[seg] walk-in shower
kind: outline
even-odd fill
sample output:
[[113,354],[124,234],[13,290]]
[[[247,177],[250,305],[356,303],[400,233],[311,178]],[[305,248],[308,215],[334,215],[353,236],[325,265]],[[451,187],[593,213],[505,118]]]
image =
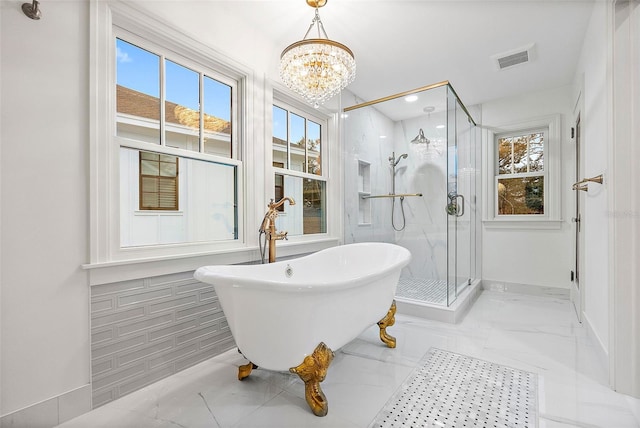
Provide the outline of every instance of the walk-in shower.
[[[448,82],[437,84],[345,108],[343,134],[345,154],[345,204],[344,243],[372,241],[392,242],[408,248],[413,256],[411,263],[403,270],[395,298],[410,304],[426,304],[449,308],[480,275],[476,268],[478,216],[476,205],[480,177],[478,164],[480,160],[478,131],[470,114]],[[417,95],[417,101],[410,102],[406,95]]]

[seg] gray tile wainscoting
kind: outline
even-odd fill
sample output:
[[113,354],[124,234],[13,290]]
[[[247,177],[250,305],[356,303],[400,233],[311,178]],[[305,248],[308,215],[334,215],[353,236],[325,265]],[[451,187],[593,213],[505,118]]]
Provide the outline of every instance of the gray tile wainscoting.
[[192,272],[174,274],[93,286],[91,288],[91,352],[93,408],[97,407],[228,350],[235,346],[232,336],[213,287],[195,280]]

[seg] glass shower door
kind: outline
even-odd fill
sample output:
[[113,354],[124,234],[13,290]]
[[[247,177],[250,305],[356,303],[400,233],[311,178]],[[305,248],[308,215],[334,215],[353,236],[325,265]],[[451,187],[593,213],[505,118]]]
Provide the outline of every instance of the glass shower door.
[[475,161],[473,147],[473,128],[457,97],[455,114],[456,118],[457,159],[456,164],[457,193],[459,208],[456,218],[456,297],[460,294],[465,287],[470,284],[470,279],[472,275],[472,266],[475,256],[473,243],[474,235],[472,234],[475,209],[473,205],[475,192]]
[[469,207],[469,196],[473,194],[474,178],[472,136],[472,131],[468,118],[454,92],[449,88],[447,95],[447,142],[447,199],[446,203],[447,219],[447,244],[448,250],[447,273],[447,306],[451,305],[465,286],[469,284],[471,276],[472,250],[472,216]]
[[447,149],[446,153],[447,163],[447,185],[446,202],[447,236],[447,306],[449,306],[455,301],[457,294],[457,258],[458,252],[457,247],[458,243],[457,234],[457,220],[460,208],[458,203],[457,160],[456,101],[454,94],[447,87]]

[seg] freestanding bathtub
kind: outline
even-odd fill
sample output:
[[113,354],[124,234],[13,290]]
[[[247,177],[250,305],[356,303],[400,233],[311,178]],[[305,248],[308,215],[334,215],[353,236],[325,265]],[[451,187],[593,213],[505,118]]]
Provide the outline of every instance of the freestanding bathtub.
[[251,363],[240,367],[239,379],[248,376],[252,368],[260,367],[264,369],[297,373],[305,383],[307,401],[316,415],[323,416],[327,413],[326,400],[319,386],[333,357],[333,353],[351,341],[371,325],[379,323],[381,340],[391,347],[395,347],[395,339],[386,333],[386,327],[393,324],[395,311],[394,296],[401,269],[409,263],[411,256],[408,250],[400,246],[384,243],[359,243],[333,247],[296,259],[261,265],[226,265],[201,267],[194,273],[196,279],[213,285],[238,348]]

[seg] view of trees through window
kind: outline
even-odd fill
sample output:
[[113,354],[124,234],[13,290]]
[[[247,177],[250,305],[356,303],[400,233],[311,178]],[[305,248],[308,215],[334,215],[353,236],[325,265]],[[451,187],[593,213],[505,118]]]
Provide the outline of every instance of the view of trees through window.
[[541,131],[512,136],[497,137],[498,159],[498,173],[496,182],[498,213],[500,215],[544,214],[544,155],[545,133]]

